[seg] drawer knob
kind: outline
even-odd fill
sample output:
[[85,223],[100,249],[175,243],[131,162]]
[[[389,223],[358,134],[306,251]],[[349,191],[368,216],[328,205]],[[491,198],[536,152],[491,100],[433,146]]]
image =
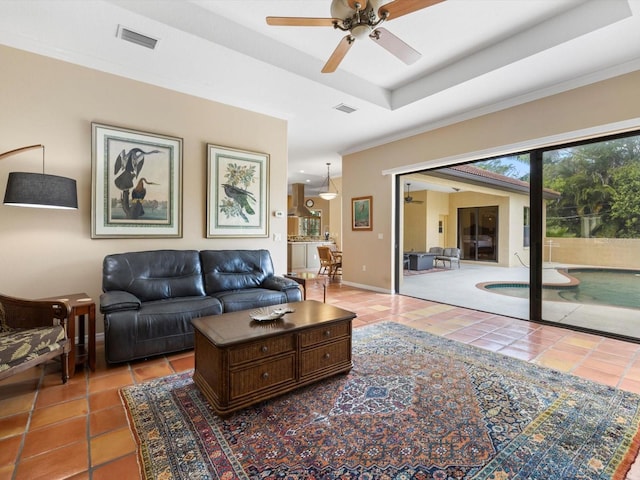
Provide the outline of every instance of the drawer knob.
[[262,379],[266,380],[267,379],[269,378],[269,374],[268,372],[264,372],[262,375]]
[[327,359],[329,359],[331,355],[330,356],[330,352],[329,354],[328,352],[324,354],[324,358]]
[[265,353],[268,351],[268,347],[265,345],[264,344],[261,348],[261,350],[264,354]]
[[325,336],[327,337],[331,335],[331,331],[330,330],[326,330],[324,333]]

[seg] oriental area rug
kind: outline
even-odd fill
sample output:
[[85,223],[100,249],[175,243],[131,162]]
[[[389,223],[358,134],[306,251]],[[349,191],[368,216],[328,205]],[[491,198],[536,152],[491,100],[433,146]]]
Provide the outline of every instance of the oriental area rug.
[[431,479],[440,480],[451,479],[624,479],[639,450],[640,396],[439,337],[395,323],[389,322],[353,329],[353,370],[222,418],[215,415],[191,378],[192,371],[121,389],[121,394],[137,441],[142,474],[145,479]]

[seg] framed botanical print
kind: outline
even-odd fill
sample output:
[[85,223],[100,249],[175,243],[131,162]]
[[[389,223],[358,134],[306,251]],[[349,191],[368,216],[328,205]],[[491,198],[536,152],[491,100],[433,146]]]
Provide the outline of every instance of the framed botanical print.
[[217,145],[207,144],[207,155],[207,211],[206,234],[207,238],[224,237],[268,237],[269,165],[269,154],[234,149]]
[[352,198],[352,230],[357,231],[357,230],[368,231],[372,230],[372,196],[366,196],[364,197],[360,197]]
[[175,137],[92,123],[92,238],[178,237],[182,237],[182,139]]

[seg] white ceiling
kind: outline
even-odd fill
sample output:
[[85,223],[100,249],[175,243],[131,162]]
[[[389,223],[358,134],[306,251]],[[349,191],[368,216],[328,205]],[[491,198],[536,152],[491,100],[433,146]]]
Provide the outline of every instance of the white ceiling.
[[[367,38],[359,39],[333,75],[319,72],[345,33],[329,27],[267,27],[264,16],[330,17],[330,0],[0,0],[0,43],[288,120],[289,152],[289,183],[309,181],[308,194],[322,185],[330,161],[332,177],[341,175],[341,155],[392,140],[632,71],[640,69],[640,0],[449,0],[385,23],[384,27],[422,53],[422,59],[409,67]],[[160,40],[154,51],[115,38],[118,24]],[[358,109],[349,115],[331,108],[342,103]]]

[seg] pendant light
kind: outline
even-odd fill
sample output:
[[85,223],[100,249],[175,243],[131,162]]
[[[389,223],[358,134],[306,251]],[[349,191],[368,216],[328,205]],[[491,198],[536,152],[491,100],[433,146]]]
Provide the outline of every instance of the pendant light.
[[[338,190],[333,183],[330,178],[330,163],[327,163],[327,172],[326,187],[326,191],[320,192],[319,195],[322,199],[327,200],[332,200],[336,198],[338,194]],[[336,192],[332,192],[330,188],[332,184]],[[324,182],[323,185],[324,187]]]

